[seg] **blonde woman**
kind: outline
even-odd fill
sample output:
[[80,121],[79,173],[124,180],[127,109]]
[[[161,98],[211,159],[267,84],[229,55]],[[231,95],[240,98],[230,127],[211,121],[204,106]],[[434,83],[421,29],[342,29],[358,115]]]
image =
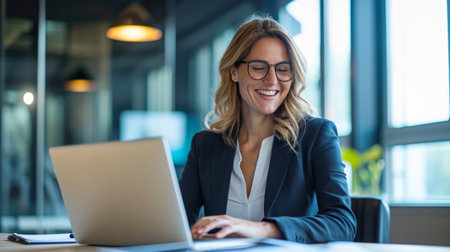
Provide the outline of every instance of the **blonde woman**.
[[[312,108],[300,95],[305,88],[306,62],[291,37],[280,24],[269,18],[251,20],[240,27],[227,49],[220,63],[221,82],[215,96],[215,120],[209,126],[210,130],[199,132],[194,136],[186,165],[180,183],[183,199],[194,239],[235,237],[264,238],[279,238],[307,243],[341,240],[353,240],[356,230],[355,217],[351,210],[345,175],[335,125],[327,120],[310,116]],[[199,219],[199,211],[203,205],[205,216]]]

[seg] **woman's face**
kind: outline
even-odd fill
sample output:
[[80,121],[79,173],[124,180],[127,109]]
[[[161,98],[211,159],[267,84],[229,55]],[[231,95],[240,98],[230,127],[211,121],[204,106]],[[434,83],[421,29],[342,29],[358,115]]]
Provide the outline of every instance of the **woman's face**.
[[[272,114],[277,110],[284,100],[288,93],[292,84],[292,80],[286,81],[280,81],[277,77],[274,66],[270,66],[269,71],[265,77],[260,80],[256,80],[249,76],[248,68],[247,64],[243,63],[231,70],[231,77],[234,82],[238,82],[239,90],[242,100],[242,108],[245,116],[246,112],[259,114],[268,115]],[[245,60],[247,62],[255,60],[264,61],[272,65],[282,62],[289,62],[287,51],[281,39],[268,37],[259,40],[254,44]],[[279,65],[278,75],[281,76],[285,70]],[[258,68],[254,68],[255,71],[262,71]]]

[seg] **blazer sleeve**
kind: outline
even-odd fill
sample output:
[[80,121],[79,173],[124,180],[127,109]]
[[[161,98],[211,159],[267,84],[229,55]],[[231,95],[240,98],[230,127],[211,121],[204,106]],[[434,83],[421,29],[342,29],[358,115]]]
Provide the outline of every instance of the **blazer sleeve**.
[[198,217],[200,209],[203,203],[203,201],[199,176],[198,162],[199,142],[199,132],[193,138],[191,143],[191,147],[190,151],[188,155],[188,159],[183,172],[181,179],[179,183],[182,196],[189,224],[192,226],[196,221]]
[[318,208],[317,214],[313,216],[295,217],[286,216],[274,217],[267,217],[264,220],[276,223],[284,239],[307,243],[335,241],[340,241],[344,240],[353,241],[356,231],[356,222],[355,217],[351,209],[351,201],[348,192],[348,188],[341,155],[339,142],[335,125],[330,121],[321,119],[324,123],[312,130],[314,132],[307,131],[305,135],[307,139],[302,148],[303,156],[303,160],[311,164],[314,184],[313,189],[314,189]]

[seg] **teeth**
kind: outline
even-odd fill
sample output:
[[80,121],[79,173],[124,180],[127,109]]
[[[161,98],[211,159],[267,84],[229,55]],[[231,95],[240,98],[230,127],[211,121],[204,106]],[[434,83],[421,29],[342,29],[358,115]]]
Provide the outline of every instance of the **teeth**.
[[272,96],[276,94],[276,91],[274,90],[256,90],[257,92],[263,95],[270,96]]

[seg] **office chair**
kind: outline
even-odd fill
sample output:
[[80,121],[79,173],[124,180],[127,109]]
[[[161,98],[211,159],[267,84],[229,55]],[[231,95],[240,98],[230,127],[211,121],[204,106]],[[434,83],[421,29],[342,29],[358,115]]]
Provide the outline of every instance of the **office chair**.
[[354,241],[358,242],[389,243],[390,227],[390,211],[388,205],[381,199],[374,197],[351,197],[351,203],[352,209],[356,217],[357,225],[357,232]]

